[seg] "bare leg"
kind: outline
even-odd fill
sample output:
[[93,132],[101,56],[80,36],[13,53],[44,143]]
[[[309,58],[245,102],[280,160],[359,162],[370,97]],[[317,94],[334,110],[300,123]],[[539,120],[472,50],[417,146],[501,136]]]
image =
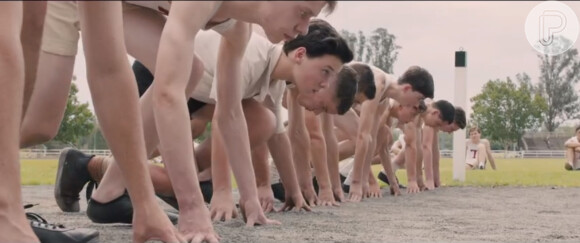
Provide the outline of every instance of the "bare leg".
[[35,82],[34,91],[22,122],[20,147],[22,148],[44,143],[50,140],[56,136],[58,132],[60,124],[63,118],[65,110],[72,77],[75,60],[75,56],[61,56],[41,51],[39,60],[37,82]]
[[339,148],[339,160],[341,161],[348,158],[352,157],[354,154],[356,145],[355,141],[349,140],[346,140],[342,141],[338,144]]
[[19,36],[22,24],[22,2],[0,2],[0,9],[0,58],[0,84],[2,88],[0,98],[0,137],[0,168],[0,176],[1,180],[0,187],[0,242],[39,242],[25,217],[22,201],[20,182],[20,169],[18,143],[24,84],[24,60]]
[[32,94],[35,83],[39,58],[40,48],[42,40],[43,28],[47,6],[45,1],[24,1],[23,4],[23,25],[27,28],[22,28],[21,39],[23,50],[25,66],[25,79],[24,94],[22,116],[25,116],[27,110],[29,101]]
[[137,87],[126,56],[126,51],[123,40],[118,37],[123,35],[121,2],[78,2],[78,6],[82,32],[82,36],[87,66],[87,75],[96,113],[104,136],[108,143],[114,156],[118,160],[122,175],[133,203],[134,210],[133,225],[133,242],[144,242],[151,239],[157,239],[167,242],[176,242],[182,240],[154,197],[153,188],[148,169],[145,164],[146,158],[142,124],[138,107]]
[[486,148],[484,144],[482,143],[481,142],[478,146],[478,157],[477,159],[478,165],[480,169],[484,169],[486,164],[487,158]]
[[566,170],[573,170],[574,168],[574,163],[576,155],[575,149],[573,148],[566,148],[566,167],[565,165]]

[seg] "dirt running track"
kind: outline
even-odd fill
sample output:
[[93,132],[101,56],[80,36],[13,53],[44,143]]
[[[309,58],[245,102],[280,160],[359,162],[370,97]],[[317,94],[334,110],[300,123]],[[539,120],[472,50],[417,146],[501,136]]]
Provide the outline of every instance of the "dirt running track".
[[[226,223],[217,223],[215,227],[224,242],[410,242],[576,242],[580,242],[580,188],[560,188],[538,187],[531,188],[511,187],[487,188],[465,187],[450,187],[414,195],[405,195],[398,197],[387,196],[379,199],[367,199],[360,203],[344,203],[338,208],[316,207],[313,212],[299,212],[273,213],[268,216],[280,221],[284,225],[246,228],[240,218]],[[62,213],[53,200],[53,186],[25,186],[23,190],[25,203],[36,203],[40,204],[29,210],[40,213],[51,222],[58,222],[70,226],[94,228],[100,230],[100,242],[131,242],[131,231],[129,225],[100,225],[92,223],[85,217],[86,201],[81,199],[81,213]]]

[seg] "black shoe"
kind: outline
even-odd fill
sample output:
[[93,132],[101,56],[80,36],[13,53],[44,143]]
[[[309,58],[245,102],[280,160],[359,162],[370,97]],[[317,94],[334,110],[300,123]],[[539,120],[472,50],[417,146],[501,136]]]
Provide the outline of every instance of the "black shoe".
[[349,193],[350,189],[350,185],[344,184],[343,183],[342,188],[344,193]]
[[569,171],[573,170],[573,169],[572,165],[566,162],[564,168],[565,166],[565,169]]
[[[94,200],[93,199],[89,200],[87,209],[86,213],[90,220],[95,223],[107,224],[118,223],[132,224],[133,216],[133,209],[129,195],[125,192],[122,196],[107,203],[101,203]],[[169,212],[165,212],[173,224],[177,224],[178,218],[176,214]]]
[[84,228],[68,228],[60,224],[50,224],[43,218],[39,215],[35,213],[31,213],[27,212],[26,215],[27,218],[30,222],[33,230],[35,234],[39,239],[41,243],[61,243],[65,242],[69,243],[93,243],[98,242],[99,238],[99,233],[97,230]]
[[67,148],[62,151],[60,155],[55,184],[54,193],[55,199],[60,209],[65,212],[80,212],[79,201],[79,194],[82,190],[84,186],[91,179],[87,167],[90,160],[94,155],[87,155],[77,150],[71,148]]
[[198,184],[200,184],[200,188],[202,192],[203,197],[205,202],[209,204],[213,195],[213,185],[211,180],[207,181],[203,181]]
[[[381,171],[380,171],[378,175],[378,179],[387,184],[388,185],[390,185],[388,181],[388,179],[386,175],[386,174]],[[394,178],[396,179],[400,189],[406,189],[406,186],[403,185],[399,183],[399,181],[397,177]]]
[[[213,185],[211,180],[207,181],[203,181],[199,183],[202,194],[205,202],[209,204],[213,195]],[[157,194],[158,197],[165,202],[174,208],[174,209],[179,210],[179,206],[177,200],[175,196],[166,196]]]
[[279,183],[271,184],[271,188],[273,192],[274,198],[275,198],[282,202],[285,202],[285,189],[282,183],[281,182],[277,182]]

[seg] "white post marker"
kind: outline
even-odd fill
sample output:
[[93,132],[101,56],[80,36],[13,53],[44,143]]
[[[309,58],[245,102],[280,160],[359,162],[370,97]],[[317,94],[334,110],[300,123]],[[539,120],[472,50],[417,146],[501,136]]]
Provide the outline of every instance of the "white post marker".
[[[467,78],[466,53],[461,47],[460,50],[455,52],[455,85],[454,105],[461,107],[467,111],[466,102],[466,96],[467,88],[466,90]],[[457,180],[462,182],[465,181],[465,158],[466,154],[465,150],[466,144],[466,133],[461,130],[453,133],[453,180]]]

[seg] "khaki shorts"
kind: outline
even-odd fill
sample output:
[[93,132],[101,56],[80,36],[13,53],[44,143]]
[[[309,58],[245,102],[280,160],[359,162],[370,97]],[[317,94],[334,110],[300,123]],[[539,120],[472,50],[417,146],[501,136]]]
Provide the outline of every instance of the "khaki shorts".
[[76,56],[78,49],[78,42],[80,38],[80,25],[77,10],[76,3],[69,1],[48,1],[45,21],[43,33],[42,45],[41,50],[52,54],[67,56]]
[[[75,56],[78,51],[78,42],[80,38],[80,24],[77,9],[77,4],[72,1],[48,1],[47,6],[47,11],[45,20],[41,50],[53,54],[65,56]],[[134,5],[123,3],[123,11],[125,11],[141,7]]]

